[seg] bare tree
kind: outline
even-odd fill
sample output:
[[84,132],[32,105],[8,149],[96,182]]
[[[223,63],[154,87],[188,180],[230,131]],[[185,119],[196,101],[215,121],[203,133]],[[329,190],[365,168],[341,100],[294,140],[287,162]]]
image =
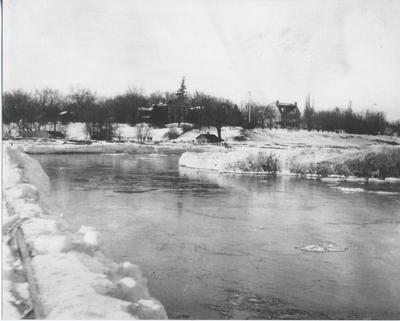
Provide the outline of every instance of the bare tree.
[[36,90],[34,96],[34,100],[37,106],[37,110],[39,114],[36,119],[39,123],[39,130],[41,123],[52,122],[53,124],[53,130],[56,131],[56,125],[59,119],[60,115],[59,115],[62,109],[63,105],[63,98],[59,91],[48,88],[45,88],[41,90]]
[[21,90],[15,90],[11,92],[4,93],[3,98],[3,122],[9,123],[13,122],[16,123],[19,129],[30,129],[30,125],[34,119],[37,114],[36,107],[30,94]]

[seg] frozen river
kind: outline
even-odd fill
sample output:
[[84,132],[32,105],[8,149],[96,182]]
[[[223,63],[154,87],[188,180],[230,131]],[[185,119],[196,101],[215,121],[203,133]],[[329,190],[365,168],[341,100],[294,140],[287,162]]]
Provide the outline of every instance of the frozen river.
[[[178,319],[263,318],[319,318],[360,318],[400,319],[400,186],[392,184],[337,184],[283,177],[274,178],[226,175],[178,168],[178,155],[120,155],[34,155],[41,163],[51,180],[53,196],[68,221],[75,226],[92,225],[102,233],[106,255],[118,262],[129,260],[139,265],[147,278],[151,294],[163,303],[170,318]],[[324,253],[304,251],[300,247],[315,244],[334,250]]]

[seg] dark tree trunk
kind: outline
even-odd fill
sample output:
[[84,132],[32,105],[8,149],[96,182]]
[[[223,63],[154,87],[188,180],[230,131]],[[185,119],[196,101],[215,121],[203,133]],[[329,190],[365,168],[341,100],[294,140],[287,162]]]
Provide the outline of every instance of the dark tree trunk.
[[221,128],[222,127],[218,126],[216,127],[219,140],[222,140],[221,133]]

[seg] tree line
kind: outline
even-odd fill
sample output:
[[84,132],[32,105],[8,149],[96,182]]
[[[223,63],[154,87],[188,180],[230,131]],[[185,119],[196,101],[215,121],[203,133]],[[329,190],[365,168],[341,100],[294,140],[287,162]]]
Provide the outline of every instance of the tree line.
[[396,130],[395,122],[391,123],[387,121],[384,113],[379,111],[354,112],[350,106],[342,109],[336,107],[330,110],[316,110],[311,104],[309,94],[306,99],[305,106],[302,117],[303,127],[308,130],[317,130],[342,132],[357,134],[383,134],[389,132],[400,132]]
[[[142,122],[140,110],[162,103],[175,106],[177,112],[175,119],[178,123],[185,122],[193,123],[198,128],[210,126],[216,127],[220,137],[222,126],[241,126],[245,128],[266,127],[272,128],[279,112],[267,105],[252,103],[251,108],[240,108],[230,100],[196,91],[193,95],[188,93],[183,79],[180,88],[175,92],[156,92],[146,95],[137,90],[129,90],[122,94],[111,97],[99,97],[95,92],[80,88],[71,90],[70,94],[64,95],[59,91],[48,88],[31,92],[20,90],[9,91],[3,94],[3,123],[16,123],[20,130],[38,130],[42,124],[54,123],[54,131],[58,122],[83,122],[87,124],[92,137],[100,139],[107,135],[110,131],[110,123],[126,123],[132,125]],[[368,111],[361,113],[356,113],[350,108],[342,109],[336,108],[329,110],[316,110],[310,103],[308,96],[298,127],[311,130],[331,131],[364,134],[382,134],[389,131],[400,133],[400,121],[388,123],[383,112]],[[172,121],[165,108],[155,108],[151,113],[149,122],[156,126],[162,126]]]
[[[16,123],[20,130],[39,130],[43,124],[54,123],[54,131],[58,122],[66,123],[71,122],[83,122],[87,124],[92,137],[107,135],[111,123],[126,123],[132,125],[142,122],[141,110],[155,105],[172,105],[178,112],[176,121],[180,123],[184,121],[192,123],[197,127],[212,126],[216,127],[219,135],[223,126],[242,126],[242,115],[238,106],[229,100],[198,92],[192,95],[186,92],[186,88],[183,81],[177,92],[157,92],[146,95],[137,90],[129,90],[123,94],[104,98],[100,97],[88,89],[74,89],[67,95],[63,95],[59,91],[47,88],[30,93],[22,90],[16,90],[3,93],[3,124]],[[159,107],[151,113],[150,123],[156,126],[163,126],[171,121],[166,108]]]

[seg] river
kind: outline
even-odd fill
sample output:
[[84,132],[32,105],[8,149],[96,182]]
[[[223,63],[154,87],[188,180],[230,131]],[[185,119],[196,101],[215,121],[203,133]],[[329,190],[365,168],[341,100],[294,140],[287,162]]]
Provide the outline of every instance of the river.
[[[309,319],[341,318],[352,319],[372,318],[385,319],[400,319],[400,185],[392,184],[329,183],[285,177],[223,175],[216,173],[178,168],[179,154],[129,154],[77,155],[32,155],[40,161],[51,181],[52,195],[67,221],[78,228],[82,225],[93,226],[102,233],[105,254],[117,262],[130,261],[139,265],[147,279],[151,294],[163,303],[171,319],[268,319],[272,318]],[[333,249],[327,252],[306,251],[301,247],[314,244]]]

